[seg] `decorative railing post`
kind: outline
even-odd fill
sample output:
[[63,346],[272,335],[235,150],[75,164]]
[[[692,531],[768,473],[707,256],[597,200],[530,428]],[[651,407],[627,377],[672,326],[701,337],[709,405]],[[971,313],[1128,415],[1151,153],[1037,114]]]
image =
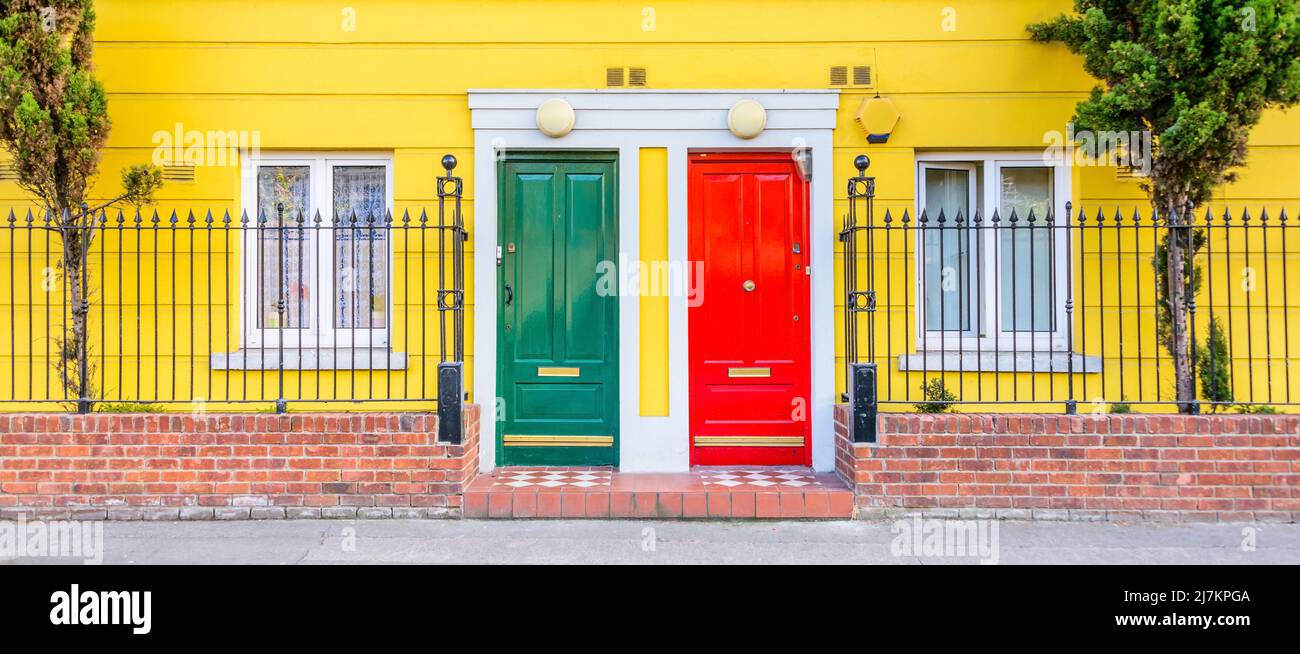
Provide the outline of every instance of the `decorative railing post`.
[[848,181],[848,209],[843,228],[839,236],[844,248],[845,312],[846,401],[850,404],[851,416],[850,432],[854,442],[876,442],[878,399],[875,353],[874,314],[867,324],[867,362],[860,361],[858,343],[858,313],[875,314],[877,301],[874,280],[874,265],[868,260],[862,288],[857,275],[858,231],[865,231],[865,252],[869,259],[874,253],[873,222],[875,179],[864,174],[871,162],[866,155],[859,155],[853,162],[858,174]]
[[[1075,317],[1074,288],[1075,282],[1074,271],[1073,228],[1072,224],[1073,216],[1073,204],[1070,200],[1065,203],[1065,219],[1063,223],[1066,241],[1065,250],[1070,264],[1067,268],[1069,276],[1066,283],[1066,293],[1065,306],[1067,335],[1066,340],[1067,378],[1068,393],[1064,412],[1069,415],[1077,415],[1077,401],[1075,395]],[[1079,216],[1082,224],[1082,209]]]
[[[463,440],[462,414],[463,402],[467,397],[464,388],[464,246],[468,236],[464,227],[462,209],[463,179],[452,174],[458,162],[452,154],[446,154],[441,161],[446,173],[437,178],[438,216],[438,291],[437,300],[440,328],[437,407],[439,419],[438,432],[439,441],[457,444]],[[449,255],[452,260],[449,280],[447,262]]]

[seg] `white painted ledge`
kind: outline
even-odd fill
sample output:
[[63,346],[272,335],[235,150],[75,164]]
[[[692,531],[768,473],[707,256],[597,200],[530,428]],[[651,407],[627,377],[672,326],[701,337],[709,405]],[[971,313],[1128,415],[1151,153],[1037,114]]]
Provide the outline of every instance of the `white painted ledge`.
[[280,368],[281,356],[286,370],[405,370],[408,366],[408,354],[382,349],[367,349],[333,348],[320,350],[304,348],[300,350],[296,348],[280,350],[271,348],[239,350],[231,353],[216,353],[209,355],[212,370],[275,370]]
[[1071,362],[1075,373],[1100,373],[1102,369],[1102,358],[1063,352],[1002,352],[946,351],[942,352],[925,352],[899,355],[898,365],[900,371],[973,372],[1027,372],[1064,374],[1071,372]]

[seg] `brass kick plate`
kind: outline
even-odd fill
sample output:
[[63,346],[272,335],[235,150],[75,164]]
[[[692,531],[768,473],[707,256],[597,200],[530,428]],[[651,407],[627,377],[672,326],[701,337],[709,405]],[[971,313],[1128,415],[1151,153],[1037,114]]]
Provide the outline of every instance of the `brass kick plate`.
[[737,367],[733,368],[728,368],[728,378],[767,378],[771,376],[771,372],[770,368],[762,367]]
[[799,436],[694,436],[694,444],[698,447],[800,447],[804,445],[804,438]]
[[537,370],[537,377],[580,377],[580,368],[574,367],[539,367]]
[[504,435],[502,443],[506,446],[552,447],[613,447],[613,436],[586,436],[564,435]]

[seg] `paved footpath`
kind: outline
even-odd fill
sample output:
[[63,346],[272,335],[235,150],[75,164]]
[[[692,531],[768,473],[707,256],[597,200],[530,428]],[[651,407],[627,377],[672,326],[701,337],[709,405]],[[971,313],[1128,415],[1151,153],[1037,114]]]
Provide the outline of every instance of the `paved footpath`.
[[[914,549],[894,554],[900,525],[893,522],[838,521],[832,522],[577,521],[378,520],[374,521],[309,521],[175,522],[104,522],[105,564],[168,564],[513,563],[546,564],[609,563],[631,564],[802,563],[831,564],[924,564],[977,563],[978,557],[915,556]],[[995,547],[985,548],[1001,563],[1160,564],[1300,564],[1300,524],[1133,524],[1094,522],[998,522]],[[905,521],[913,536],[931,525]],[[992,545],[992,531],[985,522],[985,545]],[[17,563],[43,563],[49,559],[19,559]]]

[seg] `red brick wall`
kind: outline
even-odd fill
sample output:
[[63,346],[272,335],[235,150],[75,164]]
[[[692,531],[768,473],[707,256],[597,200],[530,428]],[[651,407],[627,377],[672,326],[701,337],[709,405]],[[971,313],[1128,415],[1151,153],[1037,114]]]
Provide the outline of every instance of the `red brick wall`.
[[848,407],[836,409],[836,464],[839,475],[854,488],[860,517],[885,517],[906,513],[975,517],[1070,519],[1230,521],[1244,520],[1293,521],[1300,517],[1300,416],[1205,415],[1201,416],[925,415],[909,414],[881,415],[877,444],[853,444],[848,435]]
[[85,416],[58,414],[0,414],[0,518],[30,517],[96,519],[172,519],[460,517],[462,490],[474,479],[478,468],[479,408],[466,406],[463,445],[437,443],[437,415],[388,413],[261,415],[239,414],[106,414]]

